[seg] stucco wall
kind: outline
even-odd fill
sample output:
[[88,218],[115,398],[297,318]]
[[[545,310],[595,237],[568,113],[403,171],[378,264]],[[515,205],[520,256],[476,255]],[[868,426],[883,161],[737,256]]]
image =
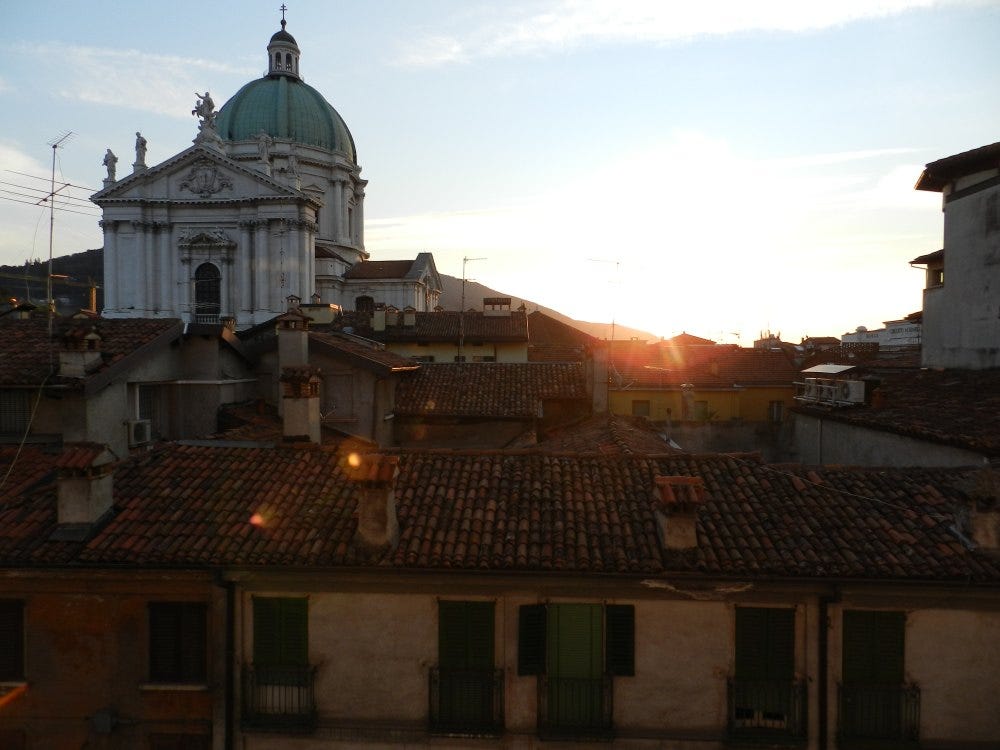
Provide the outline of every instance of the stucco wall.
[[[958,198],[946,199],[944,211],[944,234],[945,268],[944,285],[934,295],[940,298],[941,304],[925,311],[925,330],[923,339],[922,360],[924,366],[975,369],[1000,368],[1000,241],[1000,187],[992,186]],[[960,191],[995,176],[995,169],[968,178],[954,187]]]
[[[0,597],[24,601],[26,687],[10,701],[1,701],[0,729],[23,729],[29,748],[134,748],[147,746],[146,736],[154,731],[212,735],[214,718],[222,713],[222,692],[213,693],[209,686],[223,681],[224,652],[209,648],[208,679],[203,687],[168,688],[149,685],[148,632],[148,604],[152,601],[201,601],[209,606],[210,643],[222,643],[223,601],[207,577],[174,575],[150,578],[112,579],[101,573],[89,573],[86,580],[42,574],[37,578],[0,576]],[[89,718],[104,709],[114,710],[122,719],[110,733],[96,733]]]
[[921,687],[921,739],[926,743],[960,737],[969,741],[996,741],[1000,736],[1000,713],[997,693],[1000,670],[1000,613],[930,609],[908,613],[906,633],[906,675]]
[[794,440],[798,461],[812,465],[839,464],[866,466],[970,466],[984,464],[984,458],[979,454],[951,446],[939,444],[816,417],[797,412],[794,419]]

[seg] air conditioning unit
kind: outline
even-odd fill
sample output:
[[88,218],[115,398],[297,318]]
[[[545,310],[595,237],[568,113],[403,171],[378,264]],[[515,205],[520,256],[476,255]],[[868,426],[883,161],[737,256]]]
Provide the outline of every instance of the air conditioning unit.
[[865,403],[865,384],[863,381],[849,380],[838,382],[837,395],[837,400],[841,402],[860,403]]
[[820,392],[819,379],[815,378],[806,378],[804,383],[806,383],[803,395],[806,399],[815,401],[820,399]]
[[147,419],[141,419],[139,420],[133,420],[128,422],[129,436],[129,446],[134,447],[146,444],[152,441],[151,425],[151,421]]

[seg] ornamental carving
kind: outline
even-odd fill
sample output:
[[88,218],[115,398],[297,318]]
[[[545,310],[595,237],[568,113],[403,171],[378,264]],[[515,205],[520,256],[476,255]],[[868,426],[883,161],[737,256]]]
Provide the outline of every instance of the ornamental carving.
[[189,172],[180,183],[179,188],[183,190],[187,190],[203,198],[207,198],[226,189],[233,189],[232,180],[220,171],[217,165],[206,158],[195,163]]
[[237,243],[223,231],[218,229],[199,229],[197,230],[189,230],[179,239],[180,259],[182,263],[190,263],[195,259],[218,259],[225,263],[231,262]]

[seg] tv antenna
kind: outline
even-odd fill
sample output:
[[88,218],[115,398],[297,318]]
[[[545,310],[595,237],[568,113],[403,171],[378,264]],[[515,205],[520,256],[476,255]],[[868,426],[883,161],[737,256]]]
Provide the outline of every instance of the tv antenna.
[[463,257],[462,276],[462,282],[459,323],[459,343],[458,350],[459,362],[464,361],[464,331],[465,309],[466,275],[466,266],[468,262],[483,260],[488,259],[485,257],[477,257],[475,258]]
[[66,131],[61,135],[47,143],[52,149],[50,191],[48,195],[40,200],[39,204],[48,201],[50,210],[50,227],[46,301],[48,307],[49,329],[49,334],[51,337],[52,319],[55,311],[52,290],[52,272],[54,225],[55,195],[69,185],[63,183],[57,191],[55,185],[56,150],[61,147],[76,134],[72,131]]

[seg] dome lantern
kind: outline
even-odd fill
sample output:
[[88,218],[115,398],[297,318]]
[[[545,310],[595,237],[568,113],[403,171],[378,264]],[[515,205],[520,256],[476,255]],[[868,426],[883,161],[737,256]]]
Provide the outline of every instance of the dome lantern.
[[275,33],[271,38],[267,48],[268,58],[268,74],[287,76],[299,79],[299,66],[300,50],[293,36],[285,30],[286,22],[284,15],[286,7],[282,5],[282,11],[281,30]]

